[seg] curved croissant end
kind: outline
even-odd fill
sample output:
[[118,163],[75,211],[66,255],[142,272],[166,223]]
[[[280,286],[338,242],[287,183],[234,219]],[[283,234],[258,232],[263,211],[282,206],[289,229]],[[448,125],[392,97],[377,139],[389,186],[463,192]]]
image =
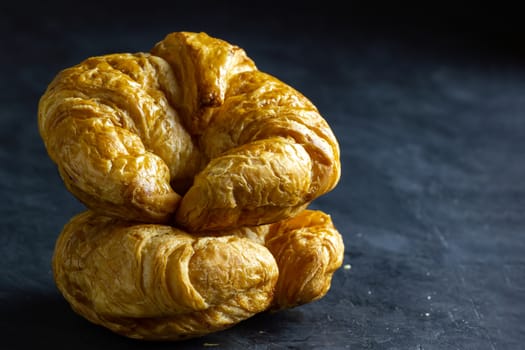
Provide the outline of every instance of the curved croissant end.
[[274,298],[271,309],[276,310],[290,308],[317,300],[324,296],[330,287],[333,274],[342,264],[344,256],[344,245],[342,237],[333,224],[329,215],[320,211],[306,210],[292,218],[270,225],[269,233],[265,237],[265,246],[271,251],[277,262],[279,269],[279,278],[276,286]]
[[78,65],[64,70],[53,80],[39,102],[39,129],[50,157],[58,166],[59,171],[68,189],[89,207],[101,213],[146,222],[166,222],[171,219],[181,197],[171,188],[170,183],[190,183],[201,162],[201,156],[191,137],[181,125],[177,114],[169,102],[170,91],[176,90],[174,78],[170,68],[164,60],[150,55],[140,54],[116,54],[90,58]]

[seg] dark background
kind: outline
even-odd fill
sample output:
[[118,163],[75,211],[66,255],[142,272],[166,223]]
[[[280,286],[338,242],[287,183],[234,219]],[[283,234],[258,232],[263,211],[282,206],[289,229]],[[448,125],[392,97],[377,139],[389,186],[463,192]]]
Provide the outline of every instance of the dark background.
[[[379,2],[344,2],[322,1],[312,5],[282,1],[236,2],[220,5],[213,1],[177,2],[57,2],[36,4],[23,1],[0,4],[0,211],[0,348],[5,350],[49,347],[56,349],[197,349],[209,348],[230,349],[523,349],[525,345],[525,216],[525,53],[523,20],[519,9],[502,2],[479,4]],[[65,222],[84,208],[66,190],[44,148],[37,129],[37,102],[47,85],[58,71],[95,55],[117,52],[147,51],[171,31],[203,31],[243,47],[261,69],[296,87],[316,104],[340,140],[343,174],[338,187],[311,205],[330,213],[346,242],[345,263],[352,267],[336,271],[330,292],[320,301],[275,314],[259,314],[229,330],[181,343],[146,343],[123,338],[92,324],[73,313],[54,286],[50,264],[55,240]]]

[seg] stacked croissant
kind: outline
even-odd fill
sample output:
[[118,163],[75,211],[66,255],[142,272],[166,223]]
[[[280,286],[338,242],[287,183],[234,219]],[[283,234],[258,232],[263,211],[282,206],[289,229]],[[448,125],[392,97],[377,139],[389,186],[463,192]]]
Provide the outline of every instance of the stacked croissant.
[[299,92],[276,78],[259,70],[243,49],[205,33],[175,32],[169,34],[148,53],[111,54],[89,58],[78,65],[62,70],[49,85],[39,102],[38,118],[41,137],[67,188],[88,210],[74,217],[65,225],[56,243],[52,264],[56,285],[73,310],[90,321],[127,337],[152,340],[179,340],[201,336],[228,328],[260,312],[290,308],[319,299],[329,290],[333,274],[343,263],[344,241],[327,214],[306,207],[316,198],[335,188],[340,176],[339,146],[333,132],[312,103]]

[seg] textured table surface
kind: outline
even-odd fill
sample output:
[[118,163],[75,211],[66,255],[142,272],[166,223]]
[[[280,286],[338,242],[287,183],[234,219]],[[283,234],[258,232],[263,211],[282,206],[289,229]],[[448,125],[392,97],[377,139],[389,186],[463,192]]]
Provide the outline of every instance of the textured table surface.
[[[0,349],[35,349],[45,345],[58,349],[394,349],[524,349],[525,343],[525,67],[518,55],[493,42],[456,36],[452,30],[444,34],[423,19],[410,28],[409,14],[400,19],[395,31],[387,25],[374,26],[389,16],[342,16],[340,7],[321,12],[313,8],[288,12],[275,4],[268,10],[247,8],[215,9],[206,1],[200,7],[144,8],[75,4],[27,9],[22,5],[0,10],[2,53],[0,60],[0,315]],[[36,116],[38,98],[57,72],[88,57],[104,53],[147,51],[168,33],[177,30],[204,31],[243,47],[262,70],[269,72],[303,92],[318,106],[340,140],[343,175],[337,188],[311,205],[330,213],[346,242],[345,263],[352,268],[337,270],[329,293],[317,302],[274,314],[260,314],[224,332],[180,343],[148,343],[122,338],[75,315],[54,286],[50,264],[55,240],[66,221],[84,208],[64,188],[38,134]]]

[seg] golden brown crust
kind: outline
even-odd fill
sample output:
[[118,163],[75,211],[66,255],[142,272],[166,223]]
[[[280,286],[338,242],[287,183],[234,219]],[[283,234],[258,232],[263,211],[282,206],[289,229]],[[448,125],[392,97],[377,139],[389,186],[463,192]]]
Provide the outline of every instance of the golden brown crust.
[[205,33],[175,32],[169,34],[152,48],[151,53],[166,60],[172,68],[175,78],[183,87],[175,96],[173,104],[180,114],[187,130],[193,135],[200,135],[207,127],[211,119],[210,108],[221,106],[224,102],[230,79],[241,72],[248,71],[253,71],[257,69],[253,61],[248,57],[243,49],[218,38],[212,38]]
[[279,269],[279,278],[275,291],[275,296],[272,307],[273,310],[290,308],[317,300],[324,296],[330,288],[333,273],[342,265],[344,254],[344,245],[342,237],[334,225],[329,215],[321,211],[305,210],[294,217],[271,225],[269,232],[265,237],[265,245],[271,252],[276,259]]
[[339,146],[333,133],[314,105],[303,95],[278,79],[260,71],[241,48],[203,33],[177,32],[169,35],[154,46],[151,53],[115,54],[90,58],[76,66],[63,70],[48,87],[39,104],[39,128],[50,157],[55,161],[68,189],[90,208],[100,213],[143,222],[166,223],[175,217],[176,223],[191,231],[216,230],[270,223],[295,215],[306,207],[312,200],[334,188],[340,178]]
[[59,289],[75,311],[89,320],[128,337],[155,340],[178,340],[200,336],[227,328],[262,311],[290,308],[316,300],[324,296],[330,287],[332,275],[342,262],[344,251],[342,239],[328,215],[319,211],[305,210],[295,217],[273,224],[196,237],[173,227],[159,224],[139,224],[99,215],[91,211],[79,214],[70,220],[57,240],[53,257],[54,278]]
[[229,327],[268,308],[273,296],[273,289],[278,277],[277,265],[271,253],[263,246],[247,238],[242,238],[231,235],[216,237],[194,237],[170,226],[150,224],[134,224],[121,220],[98,215],[89,210],[74,217],[68,223],[57,240],[53,261],[54,278],[58,287],[75,311],[94,323],[102,325],[118,333],[134,338],[175,340],[202,335]]
[[340,172],[338,147],[332,132],[310,101],[289,86],[260,71],[249,71],[237,75],[231,79],[224,103],[214,111],[212,121],[199,140],[205,153],[211,160],[195,179],[193,185],[183,199],[176,215],[176,221],[195,231],[219,229],[233,225],[238,226],[271,223],[294,215],[304,209],[309,202],[332,189],[339,180]]

